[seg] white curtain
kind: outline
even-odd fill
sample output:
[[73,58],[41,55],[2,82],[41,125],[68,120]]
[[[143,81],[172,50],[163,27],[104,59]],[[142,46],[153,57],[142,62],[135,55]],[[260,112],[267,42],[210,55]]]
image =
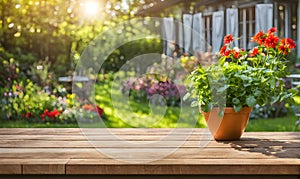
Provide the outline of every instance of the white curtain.
[[[238,9],[236,8],[229,8],[227,9],[226,10],[226,34],[233,34],[234,37],[238,37],[239,33],[239,29],[238,14]],[[236,39],[233,43],[234,46],[238,46],[238,42]]]
[[203,41],[203,32],[202,17],[202,13],[196,13],[198,14],[194,14],[193,19],[193,30],[192,35],[193,33],[193,40],[192,38],[193,44],[193,51],[203,51],[204,45],[205,45]]
[[184,14],[183,16],[184,34],[184,52],[189,53],[190,53],[191,48],[192,32],[192,25],[193,15],[188,14]]
[[184,48],[183,44],[184,46],[183,31],[183,24],[180,22],[182,21],[178,22],[175,23],[177,28],[176,41],[176,42],[179,46],[180,49]]
[[224,33],[224,11],[216,11],[218,12],[214,12],[212,18],[212,51],[214,52],[218,52],[222,44]]
[[255,8],[255,12],[256,28],[255,27],[256,33],[262,30],[266,32],[269,28],[273,27],[273,4],[257,4]]
[[174,41],[175,41],[175,31],[174,22],[173,18],[163,18],[162,32],[163,36],[164,44],[163,42],[164,53],[169,56],[173,55],[172,54],[172,51],[170,47],[170,43]]

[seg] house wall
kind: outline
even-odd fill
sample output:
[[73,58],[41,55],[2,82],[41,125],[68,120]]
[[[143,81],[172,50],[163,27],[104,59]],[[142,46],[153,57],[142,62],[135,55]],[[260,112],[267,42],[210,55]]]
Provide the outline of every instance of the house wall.
[[[300,57],[300,0],[256,0],[228,1],[224,2],[215,0],[215,1],[204,1],[207,3],[205,5],[201,4],[202,1],[195,5],[194,12],[187,12],[182,14],[194,14],[201,13],[202,21],[201,23],[200,21],[202,38],[201,37],[202,44],[199,45],[205,50],[211,49],[213,42],[214,37],[213,30],[216,26],[216,22],[214,22],[213,18],[215,13],[220,12],[224,12],[224,18],[223,22],[217,21],[223,23],[224,22],[223,35],[234,32],[228,32],[227,28],[228,24],[228,19],[226,19],[228,9],[238,9],[238,29],[236,33],[240,39],[237,46],[247,49],[251,49],[255,44],[250,41],[250,37],[251,37],[257,33],[258,29],[265,30],[273,26],[278,27],[278,35],[281,37],[287,37],[291,38],[297,42],[297,56]],[[258,4],[270,4],[270,8],[266,14],[264,10],[256,11]],[[255,28],[259,22],[261,24],[256,28]],[[220,33],[216,36],[223,36]],[[267,16],[269,16],[269,20],[266,20]],[[213,49],[219,49],[217,46]],[[185,35],[181,38],[185,39]],[[258,23],[258,16],[260,20]],[[236,29],[235,27],[230,29]],[[189,50],[183,50],[186,51],[191,51]],[[216,1],[217,3],[212,3]],[[298,6],[298,9],[295,8]],[[232,21],[231,24],[232,27]]]
[[[266,22],[260,22],[262,27],[264,24],[268,24],[266,28],[263,28],[265,31],[267,27],[268,28],[273,26],[278,27],[279,32],[277,33],[281,37],[287,37],[291,38],[297,42],[297,56],[300,57],[300,0],[255,0],[251,1],[230,1],[225,3],[219,4],[209,4],[204,8],[199,5],[198,12],[202,12],[204,19],[208,17],[215,12],[220,10],[226,12],[226,9],[231,8],[237,8],[239,11],[239,35],[240,39],[239,46],[245,48],[251,48],[253,44],[252,45],[249,38],[255,34],[258,30],[258,28],[255,29],[251,28],[258,25],[257,18],[253,15],[260,16],[256,13],[252,12],[251,7],[256,9],[258,4],[271,4],[273,10],[269,11],[269,13],[261,12],[260,13],[266,15],[261,16],[261,20]],[[279,7],[284,7],[284,12],[282,18],[282,11],[278,10]],[[264,19],[263,17],[268,16],[267,14],[269,14],[269,20]],[[295,6],[298,6],[298,10],[295,10]],[[297,17],[297,22],[294,21]],[[225,19],[225,26],[227,25]],[[262,29],[260,26],[259,29]]]

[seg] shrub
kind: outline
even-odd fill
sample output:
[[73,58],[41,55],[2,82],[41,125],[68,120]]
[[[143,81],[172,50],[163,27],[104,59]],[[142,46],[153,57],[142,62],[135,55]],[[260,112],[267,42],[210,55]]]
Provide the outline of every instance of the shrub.
[[79,119],[88,121],[96,119],[97,115],[104,116],[102,108],[96,106],[93,109],[91,104],[81,105],[74,94],[60,95],[65,94],[63,89],[59,87],[54,90],[55,93],[50,93],[44,90],[29,80],[25,82],[27,83],[14,81],[11,88],[6,88],[0,89],[1,94],[0,95],[0,115],[2,119],[15,121],[21,119],[26,122],[37,123],[76,123],[76,117],[83,116]]
[[159,95],[163,97],[165,101],[168,106],[179,106],[181,101],[181,96],[185,94],[186,90],[185,86],[181,85],[176,85],[175,83],[168,79],[161,79],[154,75],[147,75],[149,76],[142,77],[135,79],[127,80],[124,84],[122,88],[122,93],[128,95],[134,100],[138,102],[149,102],[150,98],[154,95]]

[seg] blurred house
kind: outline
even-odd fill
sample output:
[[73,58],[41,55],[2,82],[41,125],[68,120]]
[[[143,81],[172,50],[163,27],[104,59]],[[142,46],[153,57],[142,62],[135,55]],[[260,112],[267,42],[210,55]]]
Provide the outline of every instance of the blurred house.
[[[297,56],[300,57],[300,0],[226,0],[196,0],[192,1],[188,0],[160,0],[158,1],[153,1],[152,5],[140,11],[140,15],[148,16],[159,15],[165,17],[169,15],[173,17],[164,18],[162,24],[163,38],[165,39],[164,50],[166,54],[170,54],[172,50],[168,42],[176,43],[181,47],[184,52],[191,53],[197,50],[204,51],[212,50],[213,52],[217,52],[223,44],[223,36],[230,33],[240,38],[234,45],[247,49],[253,48],[254,44],[250,41],[251,37],[261,30],[265,31],[272,27],[277,27],[278,31],[277,35],[281,37],[287,37],[291,38],[297,42]],[[177,23],[178,20],[184,24]]]

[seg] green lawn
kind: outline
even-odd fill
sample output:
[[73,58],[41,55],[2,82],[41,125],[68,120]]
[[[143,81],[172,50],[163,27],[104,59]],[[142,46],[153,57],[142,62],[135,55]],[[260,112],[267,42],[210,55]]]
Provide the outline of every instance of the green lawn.
[[77,128],[78,126],[78,124],[61,124],[39,123],[27,123],[20,120],[18,121],[1,121],[0,127],[3,128]]
[[103,108],[106,115],[109,121],[106,123],[108,127],[150,127],[157,128],[190,127],[205,127],[205,123],[202,117],[203,116],[199,117],[196,115],[198,112],[196,108],[192,108],[187,104],[182,106],[182,108],[176,107],[166,107],[150,106],[143,102],[137,102],[124,98],[121,92],[119,87],[111,87],[111,84],[106,82],[99,82],[95,87],[95,100],[98,105]]
[[285,117],[269,119],[253,119],[249,121],[247,126],[246,131],[288,131],[300,131],[300,127],[299,125],[296,129],[295,122],[299,119],[292,114]]

